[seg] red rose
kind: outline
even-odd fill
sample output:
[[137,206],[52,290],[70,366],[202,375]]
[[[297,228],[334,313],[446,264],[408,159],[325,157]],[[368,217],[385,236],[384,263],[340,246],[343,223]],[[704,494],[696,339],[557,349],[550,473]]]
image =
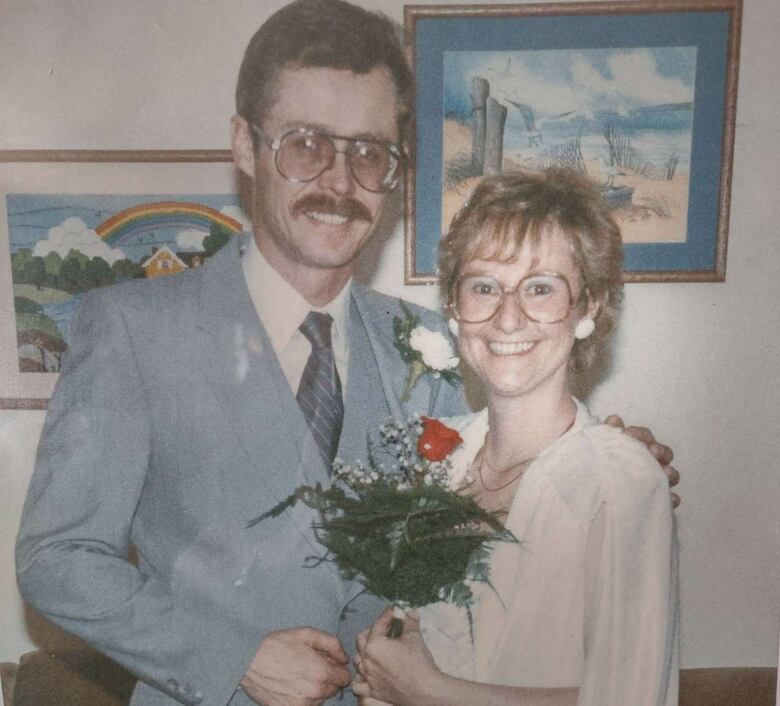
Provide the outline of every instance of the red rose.
[[422,417],[423,430],[417,442],[417,452],[423,458],[430,461],[443,461],[463,440],[457,431],[441,423],[437,418]]

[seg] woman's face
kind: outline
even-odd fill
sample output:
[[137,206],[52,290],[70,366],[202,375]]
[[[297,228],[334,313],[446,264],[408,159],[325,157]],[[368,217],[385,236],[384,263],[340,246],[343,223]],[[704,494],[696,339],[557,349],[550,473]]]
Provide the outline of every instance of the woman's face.
[[494,315],[489,319],[480,323],[461,322],[459,326],[459,349],[461,357],[487,388],[488,394],[511,398],[548,388],[557,393],[568,386],[567,369],[577,322],[586,314],[582,296],[583,280],[571,257],[567,239],[557,226],[548,226],[536,245],[524,244],[511,259],[473,259],[463,266],[460,275],[490,275],[506,290],[512,290],[531,273],[557,273],[564,276],[568,282],[574,304],[565,319],[556,323],[536,323],[523,314],[515,296],[507,295]]

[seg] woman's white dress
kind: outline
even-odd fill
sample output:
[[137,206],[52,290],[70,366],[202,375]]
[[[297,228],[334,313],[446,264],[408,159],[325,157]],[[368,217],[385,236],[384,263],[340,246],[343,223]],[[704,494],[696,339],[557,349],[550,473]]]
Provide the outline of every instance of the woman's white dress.
[[[520,481],[505,524],[521,543],[495,543],[491,560],[491,587],[474,584],[473,642],[465,612],[443,602],[421,609],[421,631],[439,667],[445,672],[479,682],[528,687],[579,687],[580,706],[670,706],[677,703],[678,679],[677,546],[667,478],[645,446],[612,427],[599,424],[578,401],[575,425],[535,459]],[[487,431],[487,410],[443,422],[459,430],[465,444],[452,455],[454,477],[464,475],[483,442]]]

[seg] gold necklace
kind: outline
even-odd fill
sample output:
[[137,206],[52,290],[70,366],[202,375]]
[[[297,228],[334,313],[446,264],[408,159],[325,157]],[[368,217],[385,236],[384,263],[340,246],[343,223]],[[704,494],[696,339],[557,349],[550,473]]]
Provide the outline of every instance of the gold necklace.
[[487,451],[485,447],[478,468],[478,474],[482,485],[485,490],[489,492],[496,492],[505,488],[519,478],[523,473],[525,469],[522,469],[508,481],[494,488],[489,487],[485,482],[482,471],[483,464],[487,466],[495,476],[501,475],[513,469],[523,466],[535,459],[537,454],[520,462],[508,467],[499,473],[491,466],[487,460]]
[[[538,456],[538,452],[532,456],[510,466],[499,473],[492,467],[487,459],[487,453],[486,442],[483,447],[483,451],[478,468],[478,474],[482,485],[485,490],[489,492],[497,492],[507,487],[520,477],[526,469],[524,467],[508,481],[494,488],[489,487],[485,482],[482,471],[483,464],[487,466],[495,476],[501,475],[511,470],[525,465],[531,462]],[[569,431],[573,426],[576,419],[576,414],[573,419],[557,438],[561,437]]]

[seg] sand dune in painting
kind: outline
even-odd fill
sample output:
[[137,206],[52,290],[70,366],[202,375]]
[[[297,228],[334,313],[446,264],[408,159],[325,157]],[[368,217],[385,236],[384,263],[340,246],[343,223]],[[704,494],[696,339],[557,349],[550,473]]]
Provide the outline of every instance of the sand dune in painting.
[[[678,167],[670,180],[647,178],[624,166],[615,170],[604,164],[603,159],[585,152],[583,156],[585,168],[589,177],[597,183],[606,185],[611,175],[614,187],[630,187],[634,189],[630,202],[616,208],[613,213],[622,231],[624,243],[658,242],[669,243],[685,241],[689,182],[688,172]],[[471,152],[471,127],[454,119],[445,119],[443,133],[443,171],[445,175],[445,186],[442,203],[442,222],[445,228],[481,177],[467,175]],[[539,169],[546,163],[538,146],[525,149],[504,151],[503,170]]]

